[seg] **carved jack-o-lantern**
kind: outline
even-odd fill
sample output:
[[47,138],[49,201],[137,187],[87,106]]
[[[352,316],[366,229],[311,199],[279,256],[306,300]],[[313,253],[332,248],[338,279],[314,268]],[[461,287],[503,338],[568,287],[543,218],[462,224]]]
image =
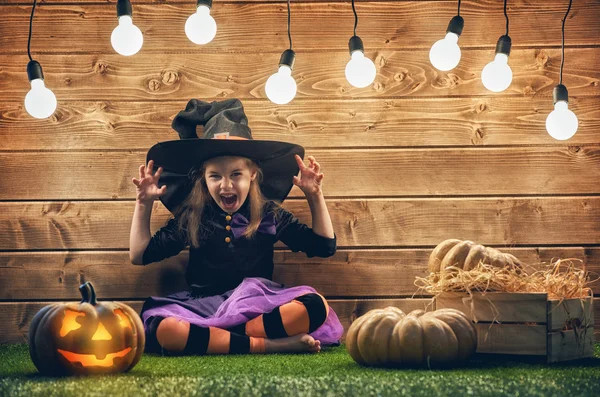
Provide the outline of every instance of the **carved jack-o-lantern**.
[[42,308],[33,319],[29,328],[29,348],[32,361],[42,374],[52,375],[75,374],[79,375],[113,373],[128,371],[136,365],[144,351],[145,337],[142,323],[136,312],[128,305],[118,302],[97,302],[95,292],[91,283],[87,282],[79,287],[83,298],[81,302],[55,303]]

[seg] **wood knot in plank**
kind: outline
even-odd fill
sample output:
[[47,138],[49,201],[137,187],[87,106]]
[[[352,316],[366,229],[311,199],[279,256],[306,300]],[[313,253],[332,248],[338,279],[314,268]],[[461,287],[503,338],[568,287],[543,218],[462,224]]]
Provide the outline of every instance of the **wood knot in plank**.
[[568,152],[571,154],[576,154],[580,152],[581,151],[581,147],[577,146],[569,146],[568,148]]
[[151,79],[148,83],[148,89],[153,92],[156,91],[160,90],[161,86],[161,82],[159,80],[155,79]]
[[404,81],[407,75],[405,72],[399,72],[401,73],[396,73],[394,76],[394,80],[398,82],[400,82]]
[[488,108],[487,104],[485,102],[481,102],[477,104],[475,108],[475,112],[478,114],[485,112]]
[[485,135],[484,131],[480,128],[479,127],[475,129],[472,137],[471,138],[471,143],[474,145],[482,145],[483,143],[483,139]]
[[385,57],[382,55],[375,57],[375,64],[378,64],[380,68],[383,68],[385,66],[386,62]]
[[162,75],[162,82],[166,85],[170,85],[174,84],[179,81],[179,75],[177,72],[173,71],[164,71]]
[[288,121],[288,129],[291,131],[293,131],[297,129],[297,122],[293,119],[292,119]]
[[72,81],[71,78],[67,77],[64,80],[65,85],[69,86],[70,85]]
[[105,74],[107,74],[108,69],[108,65],[106,63],[100,62],[96,62],[93,67],[93,69],[94,73],[102,75]]
[[383,84],[379,82],[375,82],[373,85],[373,89],[377,92],[381,92],[383,91],[385,87],[384,84]]
[[528,85],[524,87],[523,92],[524,95],[532,96],[537,92],[529,85]]
[[536,63],[540,68],[544,68],[547,64],[549,60],[549,57],[547,53],[543,50],[538,50],[540,51],[536,51],[535,56]]

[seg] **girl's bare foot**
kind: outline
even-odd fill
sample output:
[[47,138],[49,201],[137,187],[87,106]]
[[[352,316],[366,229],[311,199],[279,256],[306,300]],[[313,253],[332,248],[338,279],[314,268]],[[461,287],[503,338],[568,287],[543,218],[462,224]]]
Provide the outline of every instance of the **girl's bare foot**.
[[321,350],[320,341],[316,340],[311,336],[307,334],[301,334],[285,338],[271,339],[265,339],[265,349],[266,353],[275,353],[279,352],[283,353],[302,352],[316,353]]

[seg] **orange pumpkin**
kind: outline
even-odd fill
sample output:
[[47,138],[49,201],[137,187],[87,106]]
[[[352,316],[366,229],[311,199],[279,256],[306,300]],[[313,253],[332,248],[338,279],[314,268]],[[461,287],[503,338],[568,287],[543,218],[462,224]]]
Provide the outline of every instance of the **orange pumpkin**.
[[368,312],[354,321],[349,328],[346,339],[346,345],[350,355],[358,364],[373,366],[420,366],[427,365],[431,366],[446,365],[466,360],[475,352],[477,340],[475,328],[471,321],[460,311],[453,309],[442,309],[431,312],[425,312],[421,310],[412,311],[407,315],[401,310],[395,307],[388,307],[384,309],[375,309]]
[[115,373],[128,371],[136,365],[144,351],[145,335],[141,320],[135,311],[127,305],[119,302],[98,302],[92,284],[88,282],[79,287],[83,298],[81,302],[55,303],[42,308],[31,321],[28,334],[30,356],[37,369],[44,375],[63,375],[72,374],[81,375]]

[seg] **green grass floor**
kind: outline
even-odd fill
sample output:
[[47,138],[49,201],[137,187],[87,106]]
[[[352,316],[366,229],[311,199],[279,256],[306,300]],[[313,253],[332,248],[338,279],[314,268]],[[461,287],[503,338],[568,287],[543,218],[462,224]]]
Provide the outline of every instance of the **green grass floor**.
[[361,367],[352,360],[343,346],[326,350],[314,355],[213,356],[195,357],[163,357],[155,355],[144,355],[136,367],[129,373],[110,376],[54,378],[42,377],[38,374],[29,357],[27,345],[0,345],[0,396],[135,396],[193,396],[198,395],[223,396],[481,396],[587,396],[600,396],[600,344],[596,345],[595,358],[550,365],[536,362],[512,359],[476,359],[461,368],[448,370],[382,369]]

